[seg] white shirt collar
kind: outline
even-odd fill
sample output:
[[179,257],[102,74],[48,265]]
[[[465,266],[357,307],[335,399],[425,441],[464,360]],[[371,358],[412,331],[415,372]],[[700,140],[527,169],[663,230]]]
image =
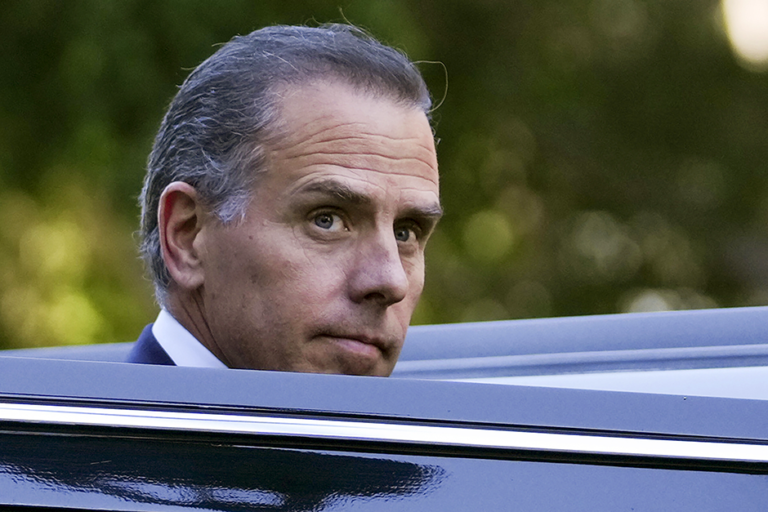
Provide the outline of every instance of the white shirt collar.
[[162,308],[152,328],[152,332],[157,341],[177,366],[216,368],[228,368],[225,364],[218,359],[170,314]]

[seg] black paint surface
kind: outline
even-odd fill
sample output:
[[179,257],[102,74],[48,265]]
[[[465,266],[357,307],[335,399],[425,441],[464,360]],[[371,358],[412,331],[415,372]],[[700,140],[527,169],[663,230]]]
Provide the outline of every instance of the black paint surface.
[[768,498],[768,475],[759,475],[483,459],[375,454],[261,447],[179,439],[139,438],[84,435],[6,432],[0,435],[0,504],[121,510],[243,510],[308,511],[438,510],[442,511],[491,510],[646,511],[764,511]]

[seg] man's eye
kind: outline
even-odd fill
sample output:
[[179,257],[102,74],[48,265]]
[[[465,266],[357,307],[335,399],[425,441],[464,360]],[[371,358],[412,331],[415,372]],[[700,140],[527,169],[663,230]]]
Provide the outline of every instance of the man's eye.
[[415,228],[411,226],[399,226],[394,228],[394,232],[396,240],[400,242],[406,242],[410,241],[415,240],[416,236]]
[[401,242],[405,242],[409,240],[411,233],[409,229],[405,228],[395,228],[395,232],[394,230],[396,240]]
[[332,213],[319,213],[314,218],[314,222],[316,226],[322,229],[332,231],[339,231],[344,229],[343,221],[340,216]]

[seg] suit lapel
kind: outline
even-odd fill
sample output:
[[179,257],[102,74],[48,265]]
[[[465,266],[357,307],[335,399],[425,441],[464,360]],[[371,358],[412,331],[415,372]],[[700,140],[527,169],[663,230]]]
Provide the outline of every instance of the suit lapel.
[[176,365],[166,352],[165,352],[152,333],[152,324],[148,324],[144,329],[128,356],[127,362],[132,363],[170,365]]

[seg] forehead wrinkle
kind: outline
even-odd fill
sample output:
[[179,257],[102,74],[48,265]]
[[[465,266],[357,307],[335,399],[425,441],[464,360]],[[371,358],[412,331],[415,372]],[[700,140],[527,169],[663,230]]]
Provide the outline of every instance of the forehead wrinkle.
[[[332,126],[321,126],[320,129],[311,131],[306,137],[296,137],[303,130],[296,130],[281,139],[283,141],[276,141],[273,147],[273,151],[284,151],[289,152],[293,149],[300,148],[305,145],[332,143],[347,141],[351,143],[362,141],[368,145],[378,145],[382,143],[370,140],[375,139],[394,142],[398,144],[405,144],[414,145],[430,153],[434,153],[434,138],[429,139],[432,144],[424,143],[421,137],[395,137],[377,132],[361,129],[357,127],[366,127],[370,123],[362,122],[348,122],[346,123],[339,123]],[[333,116],[327,114],[312,121],[303,123],[302,128],[309,128],[313,125]]]
[[[375,138],[401,142],[421,141],[422,137],[402,137],[392,136],[379,132],[360,129],[347,130],[346,127],[351,127],[360,126],[365,127],[369,123],[356,122],[358,123],[346,123],[327,128],[322,129],[298,141],[301,142],[309,142],[322,143],[337,140],[354,139],[361,139],[366,140],[372,137]],[[322,134],[328,134],[328,139],[314,140]],[[426,149],[430,149],[428,145],[419,144]],[[341,134],[336,134],[337,131],[341,131]]]
[[[283,163],[294,162],[298,167],[306,168],[320,166],[331,166],[356,171],[366,171],[401,176],[423,177],[418,174],[433,174],[438,175],[437,162],[434,152],[423,152],[419,155],[409,156],[394,151],[390,154],[384,154],[376,152],[344,151],[339,149],[324,151],[313,150],[309,147],[307,151],[286,152],[282,155],[278,152],[273,152],[268,158],[272,161],[282,161]],[[398,171],[397,168],[406,166],[413,170],[409,171]],[[428,179],[428,181],[437,183],[437,179]],[[420,167],[423,170],[417,171]]]
[[[277,148],[272,152],[283,153],[286,159],[318,154],[323,155],[341,154],[354,155],[367,155],[378,156],[393,159],[415,159],[427,161],[432,159],[435,153],[432,146],[422,143],[420,138],[396,138],[383,135],[362,133],[358,135],[343,137],[329,137],[323,140],[307,141],[282,148]],[[403,146],[413,153],[420,153],[416,156],[401,156]],[[334,149],[324,149],[325,146],[332,146]]]
[[398,172],[391,169],[391,163],[406,165],[413,163],[426,166],[430,172],[437,172],[437,159],[433,150],[424,150],[415,155],[408,155],[404,152],[393,150],[389,152],[381,152],[374,150],[364,152],[354,148],[335,148],[321,149],[308,147],[310,148],[299,148],[295,151],[273,152],[271,156],[277,160],[298,162],[299,166],[330,165],[350,169],[379,171],[373,167],[381,164],[383,168],[390,169],[389,173],[402,175],[413,174]]
[[[324,163],[341,167],[353,169],[368,170],[376,170],[374,169],[368,169],[367,165],[371,163],[370,160],[379,160],[383,162],[391,162],[400,163],[404,165],[410,162],[414,162],[425,165],[433,170],[432,161],[416,156],[391,156],[386,154],[372,153],[347,152],[329,151],[317,151],[289,157],[285,160],[309,161],[309,165],[321,165]],[[324,162],[324,157],[328,157],[329,162]],[[315,158],[320,161],[312,162]],[[395,172],[392,174],[399,174]]]
[[[361,171],[370,172],[387,176],[400,176],[422,180],[426,181],[434,185],[438,186],[438,180],[429,178],[429,177],[417,175],[409,172],[399,172],[391,170],[381,170],[374,168],[359,166],[347,165],[340,163],[326,164],[315,164],[332,167],[338,167],[354,171]],[[428,165],[430,170],[434,172],[436,178],[438,177],[437,170]],[[417,191],[415,187],[410,187]],[[403,187],[399,187],[397,188],[406,189]]]
[[[399,148],[406,146],[414,152],[425,153],[429,155],[434,155],[434,143],[430,144],[425,144],[420,137],[415,137],[401,138],[380,134],[361,132],[360,133],[343,137],[330,137],[326,139],[315,141],[310,144],[320,146],[342,143],[342,148],[361,146],[361,150],[355,152],[363,154],[377,154],[383,156],[388,156],[382,151],[377,151],[374,149],[391,149],[391,153],[396,154],[400,154]],[[295,149],[301,150],[303,148],[294,146]],[[348,151],[353,154],[355,151]]]

